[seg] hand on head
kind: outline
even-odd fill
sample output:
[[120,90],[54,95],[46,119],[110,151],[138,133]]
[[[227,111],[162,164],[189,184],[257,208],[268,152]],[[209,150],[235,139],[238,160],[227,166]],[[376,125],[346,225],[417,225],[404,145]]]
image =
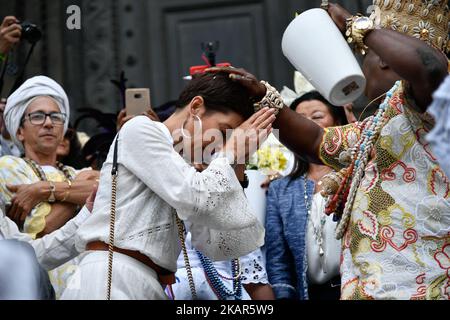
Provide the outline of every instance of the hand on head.
[[[254,114],[237,128],[233,132],[230,138],[226,143],[223,150],[232,154],[239,165],[245,162],[251,156],[267,138],[272,131],[272,124],[276,118],[275,114],[276,110],[271,108],[263,108]],[[255,76],[242,68],[224,67],[214,67],[206,70],[206,72],[215,73],[224,73],[228,74],[230,79],[242,85],[246,90],[251,99],[255,102],[260,101],[266,94],[266,86],[259,81]]]
[[247,89],[248,93],[255,101],[259,101],[265,96],[266,92],[266,88],[255,76],[244,69],[240,68],[224,67],[213,67],[206,70],[206,72],[216,73],[223,72],[229,74],[230,79],[240,84]]

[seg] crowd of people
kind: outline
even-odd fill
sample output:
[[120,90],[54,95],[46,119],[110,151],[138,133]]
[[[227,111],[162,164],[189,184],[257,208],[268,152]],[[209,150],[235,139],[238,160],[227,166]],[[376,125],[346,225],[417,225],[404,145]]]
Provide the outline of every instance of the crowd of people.
[[[375,1],[382,14],[372,27],[358,27],[359,16],[353,16],[341,6],[332,3],[323,5],[344,37],[358,39],[352,42],[357,52],[365,52],[362,68],[367,81],[365,96],[378,108],[375,114],[356,118],[349,106],[334,106],[313,86],[289,99],[284,99],[277,89],[244,69],[212,66],[189,80],[176,101],[160,112],[149,111],[139,116],[127,115],[124,109],[117,116],[117,128],[91,138],[70,125],[71,106],[65,90],[50,77],[38,76],[28,79],[0,104],[0,299],[42,299],[251,300],[296,299],[304,300],[371,299],[450,299],[450,165],[447,156],[450,143],[450,119],[449,16],[448,0],[407,0]],[[280,141],[295,154],[291,174],[268,181],[266,217],[264,225],[256,218],[243,190],[249,186],[245,170],[250,157],[276,128]],[[0,59],[1,63],[21,40],[21,26],[15,17],[5,17],[0,28]]]

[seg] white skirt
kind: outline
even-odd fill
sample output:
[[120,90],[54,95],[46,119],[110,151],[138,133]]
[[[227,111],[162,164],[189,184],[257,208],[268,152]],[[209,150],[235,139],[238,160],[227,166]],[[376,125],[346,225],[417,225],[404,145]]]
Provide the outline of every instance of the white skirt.
[[[111,297],[112,300],[167,300],[168,298],[159,282],[155,271],[137,260],[126,255],[114,252]],[[70,278],[66,289],[61,296],[61,300],[106,300],[107,285],[108,251],[88,251],[83,254],[82,259],[75,272]]]

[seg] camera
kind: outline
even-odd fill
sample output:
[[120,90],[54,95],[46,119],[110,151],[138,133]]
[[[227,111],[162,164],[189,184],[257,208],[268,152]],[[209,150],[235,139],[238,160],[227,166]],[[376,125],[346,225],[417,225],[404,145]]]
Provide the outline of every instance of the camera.
[[22,34],[21,39],[24,40],[28,41],[29,43],[34,44],[38,42],[42,37],[42,33],[39,27],[36,25],[25,21],[21,23],[22,30]]

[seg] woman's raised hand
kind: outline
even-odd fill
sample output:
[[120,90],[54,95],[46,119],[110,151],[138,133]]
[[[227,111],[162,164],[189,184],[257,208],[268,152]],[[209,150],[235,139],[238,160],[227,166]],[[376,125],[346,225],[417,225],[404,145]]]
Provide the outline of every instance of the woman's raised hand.
[[248,159],[259,147],[265,140],[272,131],[272,124],[276,118],[274,114],[275,110],[268,108],[263,108],[257,112],[239,126],[238,128],[234,129],[230,137],[226,142],[223,151],[228,155],[232,155],[236,164],[244,164]]

